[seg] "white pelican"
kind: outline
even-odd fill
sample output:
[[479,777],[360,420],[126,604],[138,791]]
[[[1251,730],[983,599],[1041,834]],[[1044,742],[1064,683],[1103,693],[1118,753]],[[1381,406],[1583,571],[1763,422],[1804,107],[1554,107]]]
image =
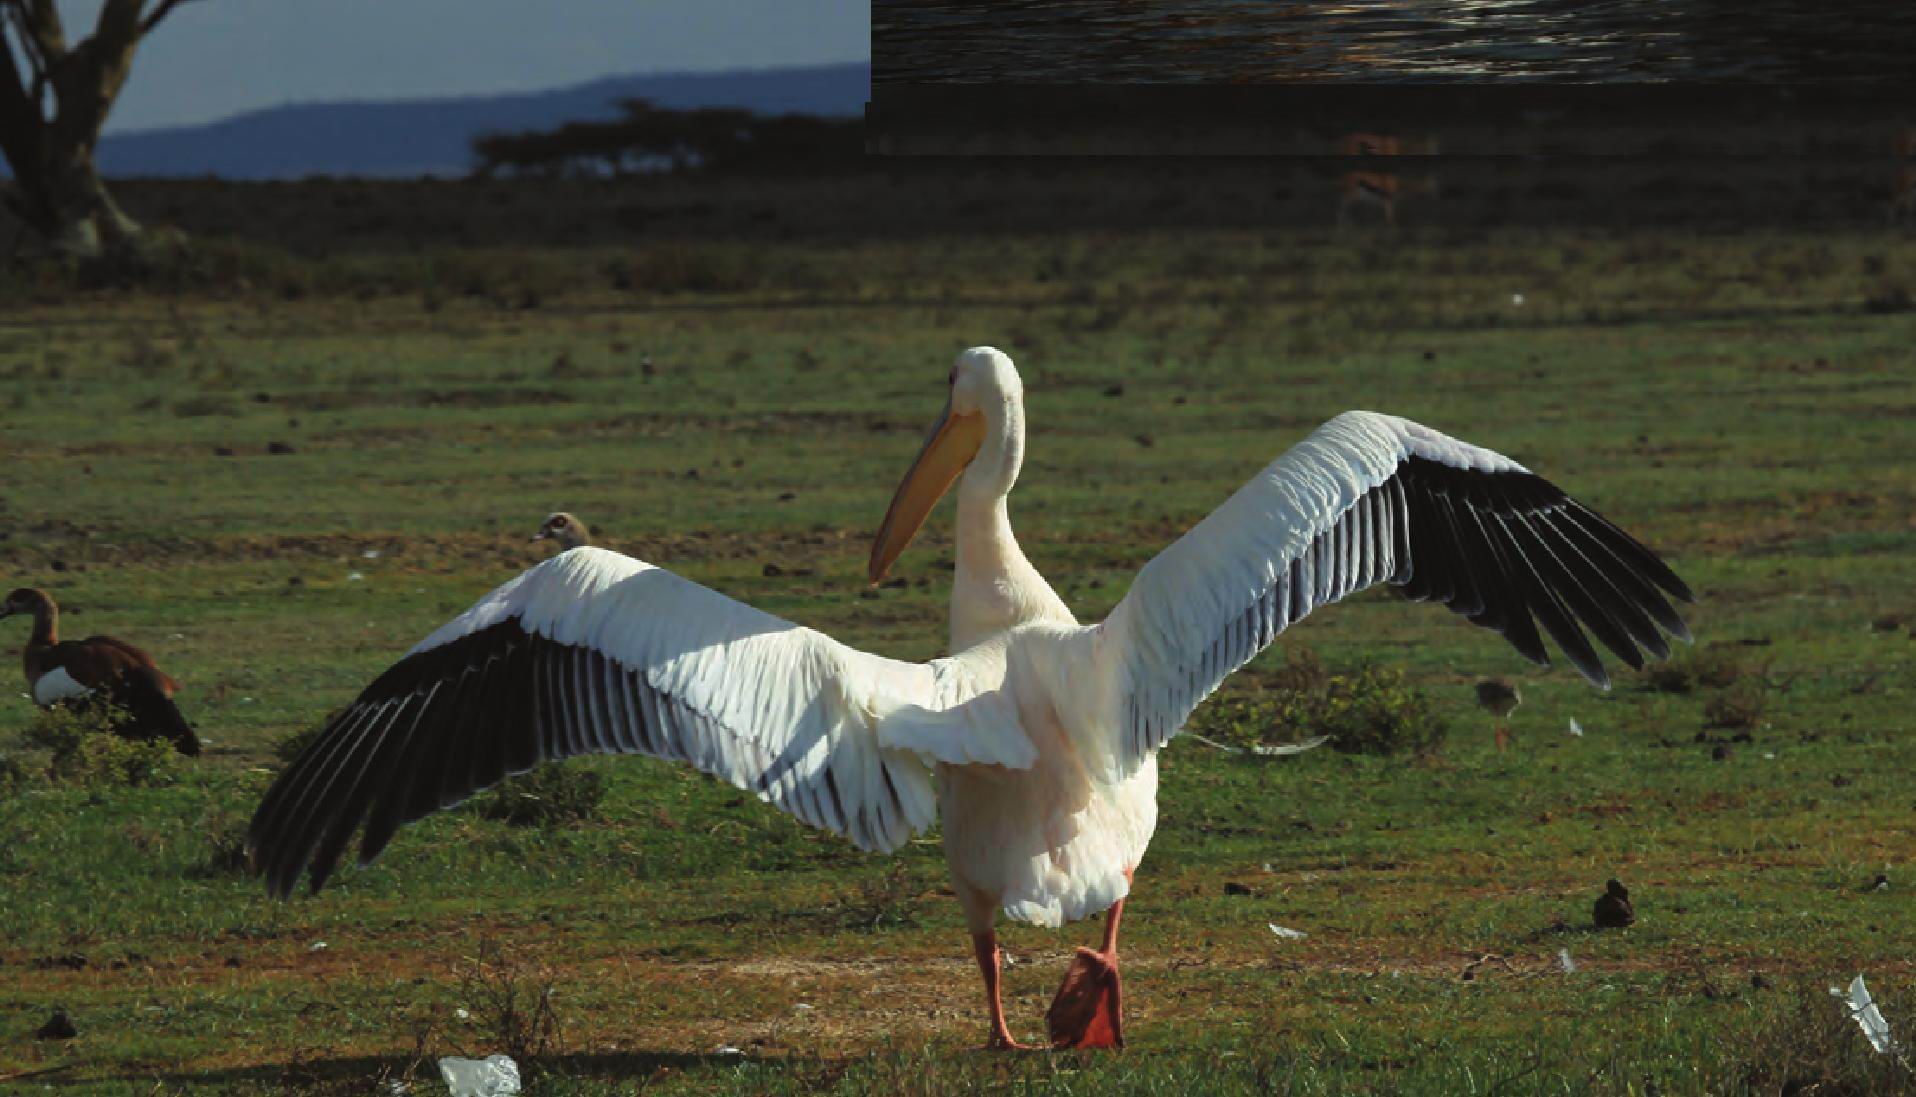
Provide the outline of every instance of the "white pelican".
[[250,824],[249,848],[272,893],[288,895],[304,871],[317,891],[362,823],[361,863],[379,854],[399,826],[543,760],[585,753],[637,753],[686,761],[866,850],[891,851],[942,817],[947,858],[987,990],[991,1047],[1015,1047],[999,999],[995,912],[1049,927],[1109,909],[1102,949],[1081,949],[1049,1014],[1056,1046],[1121,1045],[1116,937],[1123,900],[1155,826],[1156,753],[1219,682],[1307,612],[1382,581],[1501,633],[1534,662],[1548,663],[1533,616],[1595,685],[1608,680],[1578,621],[1631,666],[1670,650],[1658,628],[1688,638],[1665,594],[1689,601],[1690,591],[1649,549],[1511,460],[1397,417],[1354,411],[1330,420],[1149,563],[1105,622],[1083,627],[1018,548],[1006,508],[1026,444],[1021,381],[1007,355],[979,347],[957,357],[948,403],[894,498],[870,556],[869,577],[880,580],[951,484],[958,483],[950,656],[919,665],[868,654],[754,609],[647,563],[592,547],[573,548],[523,573],[429,636],[367,688],[273,784]]

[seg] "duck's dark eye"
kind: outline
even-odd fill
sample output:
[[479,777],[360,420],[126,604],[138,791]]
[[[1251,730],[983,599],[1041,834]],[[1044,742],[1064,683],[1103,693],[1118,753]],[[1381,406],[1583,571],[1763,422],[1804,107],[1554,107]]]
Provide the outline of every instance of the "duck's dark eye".
[[567,520],[563,518],[556,518],[551,523],[552,528],[557,529],[563,529],[568,525]]

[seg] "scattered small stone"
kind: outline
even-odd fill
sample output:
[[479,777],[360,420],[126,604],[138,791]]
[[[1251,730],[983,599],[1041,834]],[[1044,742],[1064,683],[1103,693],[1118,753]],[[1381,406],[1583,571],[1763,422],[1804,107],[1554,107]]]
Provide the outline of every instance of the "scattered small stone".
[[1224,894],[1232,896],[1251,896],[1255,895],[1254,889],[1247,885],[1236,881],[1229,881],[1224,884]]
[[1142,433],[1135,436],[1135,440],[1138,445],[1145,448],[1151,448],[1154,444],[1154,440],[1151,435]]
[[1772,989],[1774,985],[1773,981],[1761,972],[1751,974],[1750,981],[1752,988],[1758,991]]
[[286,443],[278,441],[271,441],[268,446],[268,453],[274,455],[293,455],[296,451],[294,447]]
[[263,404],[270,403],[272,398],[267,392],[256,392],[252,398],[255,403]]
[[761,570],[764,577],[779,577],[785,574],[784,569],[774,563],[766,563]]
[[1124,386],[1121,382],[1110,385],[1103,390],[1103,395],[1107,397],[1121,397],[1124,393]]
[[55,1009],[48,1021],[36,1031],[35,1038],[42,1040],[67,1040],[77,1037],[77,1030],[64,1009]]
[[1879,873],[1875,878],[1870,890],[1880,892],[1889,890],[1889,881],[1886,874]]
[[[65,561],[60,559],[55,559],[50,562],[50,570],[57,572],[63,572],[67,570],[67,565]],[[70,608],[68,610],[69,614],[72,612]]]
[[1724,761],[1729,759],[1732,755],[1731,749],[1728,745],[1718,744],[1712,749],[1712,759],[1718,761]]
[[231,457],[235,456],[235,452],[231,447],[223,446],[219,446],[214,448],[214,454],[219,457]]
[[88,957],[75,953],[36,958],[31,965],[38,970],[49,970],[57,967],[75,971],[84,969],[88,964]]
[[781,502],[794,500],[797,493],[788,491],[779,494],[777,498]]
[[904,577],[895,577],[884,582],[882,586],[888,589],[905,589],[909,587],[909,580]]
[[1423,351],[1422,356],[1424,361],[1433,361],[1436,356],[1433,350],[1427,349]]
[[685,470],[684,478],[689,479],[700,479],[700,474],[698,468],[689,468]]

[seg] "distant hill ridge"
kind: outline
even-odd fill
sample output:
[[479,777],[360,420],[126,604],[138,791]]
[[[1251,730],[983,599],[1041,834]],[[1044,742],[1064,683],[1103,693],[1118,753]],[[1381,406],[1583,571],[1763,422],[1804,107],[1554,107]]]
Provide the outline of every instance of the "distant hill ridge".
[[100,169],[108,176],[190,177],[212,175],[234,179],[285,179],[317,175],[396,176],[465,174],[473,162],[469,142],[477,133],[548,128],[567,121],[618,116],[617,100],[638,97],[673,110],[710,106],[742,107],[763,113],[795,112],[833,116],[859,115],[869,95],[870,66],[866,62],[797,68],[698,74],[665,74],[610,77],[571,87],[538,92],[419,100],[286,105],[200,125],[142,131],[103,138],[99,149]]

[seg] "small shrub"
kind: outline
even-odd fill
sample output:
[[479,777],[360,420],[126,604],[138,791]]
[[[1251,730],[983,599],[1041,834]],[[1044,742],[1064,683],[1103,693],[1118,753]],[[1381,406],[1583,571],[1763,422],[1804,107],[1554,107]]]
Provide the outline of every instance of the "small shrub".
[[32,775],[24,763],[12,754],[0,754],[0,800],[15,796],[32,782]]
[[1365,665],[1354,674],[1342,675],[1329,673],[1311,651],[1292,651],[1285,667],[1268,678],[1270,685],[1261,691],[1218,698],[1199,709],[1192,722],[1194,732],[1238,747],[1275,746],[1328,735],[1331,746],[1345,753],[1382,755],[1423,755],[1435,752],[1447,736],[1448,727],[1433,710],[1426,694],[1405,682],[1401,671]]
[[[1912,1073],[1906,1055],[1875,1053],[1856,1022],[1846,1014],[1845,1004],[1818,986],[1806,985],[1798,988],[1787,1005],[1774,1011],[1742,1044],[1731,1088],[1738,1092],[1784,1094],[1879,1095],[1883,1097],[1916,1094],[1916,1073]],[[1901,1017],[1895,1002],[1873,994],[1886,1017]]]
[[247,823],[246,817],[215,807],[200,818],[198,828],[207,840],[208,852],[206,860],[188,871],[197,878],[209,878],[243,876],[248,872],[248,860],[246,851]]
[[1681,663],[1673,661],[1653,664],[1643,672],[1646,686],[1653,691],[1667,693],[1690,693],[1694,687],[1694,681],[1688,668]]
[[920,889],[906,862],[893,860],[882,875],[875,877],[863,877],[858,882],[858,895],[844,902],[843,911],[851,929],[874,930],[882,927],[913,925]]
[[464,960],[460,967],[459,1007],[467,1010],[467,1022],[480,1033],[474,1043],[488,1052],[501,1051],[522,1062],[562,1050],[562,1032],[554,1003],[557,996],[554,973],[544,965],[525,961],[490,937],[480,939],[475,955]]
[[1286,661],[1284,666],[1270,675],[1269,684],[1280,688],[1292,690],[1320,690],[1327,687],[1332,676],[1313,649],[1304,647],[1286,649]]
[[125,717],[124,710],[103,701],[82,705],[62,705],[41,711],[23,734],[27,743],[50,751],[47,776],[55,782],[89,788],[160,786],[174,784],[182,770],[181,758],[167,740],[136,741],[122,738],[113,730]]
[[1708,644],[1687,655],[1653,665],[1643,672],[1646,685],[1654,691],[1669,693],[1691,693],[1698,689],[1726,689],[1745,677],[1762,675],[1768,667],[1747,665],[1732,647],[1720,644]]
[[1447,736],[1448,726],[1433,712],[1427,695],[1405,682],[1401,669],[1364,665],[1355,676],[1333,676],[1322,690],[1292,691],[1279,716],[1307,736],[1329,735],[1331,747],[1345,753],[1387,756],[1402,754],[1426,755],[1436,751]]
[[482,817],[504,821],[514,826],[555,826],[586,822],[595,816],[604,794],[602,775],[595,771],[556,763],[546,763],[526,773],[509,779],[478,800],[478,810]]
[[1704,706],[1703,715],[1707,727],[1733,729],[1754,729],[1760,722],[1766,706],[1765,689],[1760,679],[1746,679],[1712,695]]

